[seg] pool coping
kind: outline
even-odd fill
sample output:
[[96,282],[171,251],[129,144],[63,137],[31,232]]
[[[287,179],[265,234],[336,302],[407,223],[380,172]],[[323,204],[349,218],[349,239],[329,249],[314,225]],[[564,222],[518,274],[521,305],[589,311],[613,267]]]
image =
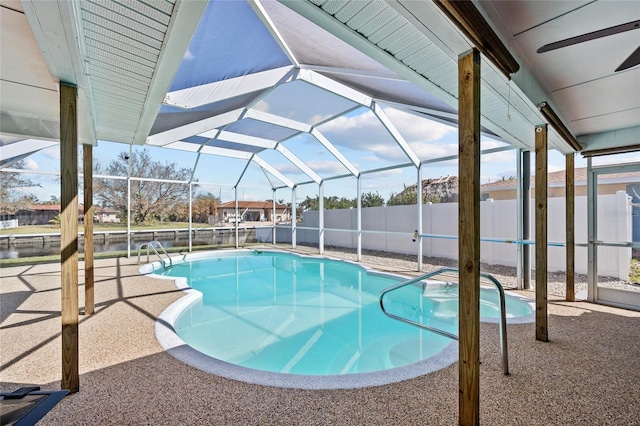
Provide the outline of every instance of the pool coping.
[[[205,372],[226,378],[242,381],[247,383],[286,388],[319,390],[324,389],[347,389],[377,386],[408,380],[440,370],[458,361],[458,344],[454,339],[441,351],[429,358],[406,366],[372,372],[335,375],[309,375],[271,372],[244,367],[226,362],[202,353],[191,347],[180,338],[175,331],[174,325],[183,311],[202,299],[202,293],[188,286],[186,278],[161,276],[151,273],[160,265],[160,261],[140,266],[139,273],[154,278],[174,281],[176,287],[186,294],[167,307],[158,317],[155,324],[155,334],[158,341],[167,353],[186,364]],[[274,249],[262,250],[262,252],[284,253],[302,257],[316,257],[349,263],[366,270],[368,274],[405,279],[409,277],[398,274],[379,271],[352,261],[319,255],[313,256]],[[251,249],[230,249],[224,250],[184,254],[173,259],[183,263],[187,259],[206,259],[213,253],[217,255],[230,255],[240,252],[250,253],[257,250]],[[529,323],[535,321],[535,306],[531,300],[515,293],[505,292],[532,305],[533,309],[530,315],[518,318],[508,318],[508,324]],[[482,318],[481,322],[498,323],[498,318]]]

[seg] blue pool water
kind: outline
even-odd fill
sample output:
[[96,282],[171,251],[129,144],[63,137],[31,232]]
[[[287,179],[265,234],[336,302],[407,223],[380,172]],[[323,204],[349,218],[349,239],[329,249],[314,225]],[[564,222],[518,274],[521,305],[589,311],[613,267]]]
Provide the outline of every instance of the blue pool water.
[[[452,344],[452,339],[387,318],[381,311],[378,301],[380,290],[405,279],[374,273],[350,262],[272,252],[249,252],[212,254],[210,258],[187,260],[166,270],[155,270],[155,274],[173,277],[185,277],[188,285],[203,295],[177,315],[173,329],[186,344],[210,357],[243,367],[278,373],[309,375],[338,375],[373,372],[406,366],[433,357]],[[457,334],[457,285],[431,281],[425,286],[409,286],[388,294],[384,302],[390,312]],[[497,292],[488,288],[481,291],[481,318],[498,318]],[[508,316],[512,318],[530,315],[532,311],[527,303],[514,297],[507,297]]]

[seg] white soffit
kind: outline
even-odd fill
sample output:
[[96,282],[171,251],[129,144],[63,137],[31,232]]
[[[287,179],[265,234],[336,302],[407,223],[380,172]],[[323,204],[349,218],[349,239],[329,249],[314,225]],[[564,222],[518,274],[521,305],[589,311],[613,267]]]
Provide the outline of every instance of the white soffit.
[[96,138],[110,141],[140,144],[144,143],[159,110],[162,101],[194,31],[207,4],[206,0],[149,0],[145,2],[120,2],[95,0],[54,2],[26,0],[22,2],[49,70],[55,79],[77,85],[79,94],[80,136],[86,142],[88,128],[92,143]]

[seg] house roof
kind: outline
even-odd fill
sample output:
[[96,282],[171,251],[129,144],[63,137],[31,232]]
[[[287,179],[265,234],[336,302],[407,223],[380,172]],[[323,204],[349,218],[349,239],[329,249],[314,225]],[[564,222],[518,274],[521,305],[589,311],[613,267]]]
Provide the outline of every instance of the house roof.
[[[599,183],[631,183],[640,182],[640,172],[625,172],[621,173],[612,173],[604,175],[599,178]],[[481,185],[481,191],[485,192],[488,191],[511,190],[516,189],[516,179],[512,178],[488,183]],[[547,174],[548,186],[565,186],[565,170],[555,171]],[[587,167],[575,168],[575,185],[582,186],[587,184]],[[535,186],[534,175],[531,178],[531,187]]]
[[[39,211],[50,211],[61,212],[61,204],[39,204],[37,205],[30,205],[28,210]],[[110,208],[95,207],[95,213],[101,213],[106,214],[117,213],[117,211]],[[84,206],[79,203],[78,208],[79,212],[84,210]]]
[[[251,208],[252,209],[266,209],[268,210],[273,208],[273,203],[270,201],[238,201],[238,208],[241,209]],[[228,201],[230,202],[221,203],[218,208],[228,209],[235,208],[235,201]],[[276,203],[276,209],[291,209],[287,205]]]
[[30,205],[28,209],[30,210],[39,211],[55,211],[60,212],[61,210],[61,205],[59,204],[41,204],[37,205]]

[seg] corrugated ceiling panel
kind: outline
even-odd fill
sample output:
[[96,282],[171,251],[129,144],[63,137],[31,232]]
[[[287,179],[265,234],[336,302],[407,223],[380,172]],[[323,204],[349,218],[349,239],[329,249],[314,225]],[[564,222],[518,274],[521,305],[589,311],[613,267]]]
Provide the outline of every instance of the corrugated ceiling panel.
[[120,68],[129,69],[129,70],[138,68],[141,75],[146,75],[142,73],[150,73],[152,76],[154,69],[151,67],[145,66],[135,61],[130,60],[118,55],[114,55],[107,52],[90,47],[86,49],[88,58],[90,59],[90,63],[101,66],[92,60],[95,60],[101,63],[108,63]]
[[[145,91],[149,86],[149,81],[143,82],[131,78],[121,74],[118,76],[118,80],[113,83],[118,85],[118,87],[130,87],[135,90]],[[97,77],[104,81],[113,81],[113,73],[103,69],[99,68],[92,67],[92,72],[91,74],[93,78]]]
[[510,111],[507,107],[507,101],[496,94],[485,86],[481,86],[481,110],[483,115],[490,119],[493,123],[511,134],[514,139],[517,139],[531,147],[534,143],[534,133],[531,128],[531,124],[514,109]]
[[143,76],[118,67],[107,64],[102,63],[97,65],[95,63],[91,63],[88,67],[89,73],[91,75],[102,72],[117,73],[123,78],[143,84],[148,84],[150,76]]
[[147,67],[133,67],[133,63],[126,64],[120,63],[116,66],[111,62],[107,62],[107,58],[102,57],[94,56],[89,63],[90,66],[99,67],[104,68],[113,72],[119,73],[123,73],[142,80],[147,80],[151,78],[153,74],[153,70]]
[[385,10],[385,6],[379,3],[373,2],[368,1],[366,6],[358,11],[359,12],[345,22],[350,28],[354,29],[362,27],[373,19]]
[[149,46],[140,43],[134,44],[134,41],[125,39],[121,40],[117,40],[97,33],[89,32],[85,32],[86,37],[85,42],[89,45],[96,47],[107,46],[111,48],[124,51],[130,54],[144,58],[150,61],[155,61],[160,51]]
[[[156,21],[161,24],[160,30],[165,31],[161,29],[168,26],[170,19],[171,9],[166,12],[163,12],[146,4],[142,2],[131,1],[127,1],[125,4],[127,8],[131,8],[137,15],[128,15],[136,20],[135,16],[140,16],[144,18],[142,19]],[[113,9],[117,12],[120,13],[119,9]]]
[[395,53],[396,50],[402,48],[402,46],[420,36],[417,30],[410,26],[406,25],[395,31],[388,36],[378,42],[377,45],[381,48],[388,51]]
[[130,105],[129,106],[129,102],[123,106],[121,101],[103,96],[99,108],[102,110],[109,111],[113,109],[119,110],[125,113],[130,116],[139,113],[141,105],[138,103]]
[[420,51],[415,53],[415,54],[403,59],[403,62],[408,65],[415,70],[419,70],[428,65],[434,63],[438,65],[445,62],[451,62],[449,58],[444,55],[437,54],[439,49],[432,43],[426,46]]
[[125,82],[114,77],[110,78],[104,78],[97,75],[91,76],[91,81],[96,83],[100,83],[107,86],[107,87],[111,85],[114,89],[114,91],[120,90],[127,91],[127,94],[135,94],[146,95],[147,90],[143,87],[130,85]]
[[[158,40],[163,40],[166,29],[166,26],[149,19],[145,19],[140,15],[136,16],[129,13],[131,9],[119,8],[117,3],[113,2],[105,2],[102,6],[89,1],[85,1],[81,3],[82,10],[90,14],[96,15],[104,18],[111,22],[119,24],[134,30],[142,34],[145,34]],[[124,9],[124,14],[117,13],[114,9]],[[131,15],[135,17],[133,18],[126,15]]]
[[330,0],[323,4],[322,3],[322,8],[328,13],[332,15],[334,15],[340,11],[346,4],[348,2],[346,2],[342,0]]
[[400,60],[403,61],[419,52],[425,52],[427,48],[431,43],[429,41],[422,38],[418,37],[415,42],[406,44],[406,47],[400,49],[396,52],[395,57]]
[[116,23],[99,16],[83,11],[82,15],[83,21],[83,27],[86,29],[90,29],[97,32],[99,27],[103,30],[115,34],[119,34],[123,36],[140,42],[148,45],[159,50],[162,45],[162,40],[156,39],[145,34],[138,33],[130,28]]
[[163,1],[157,1],[153,2],[153,7],[156,8],[162,12],[171,15],[175,1],[167,0]]
[[87,50],[88,51],[98,55],[101,53],[107,56],[111,56],[114,60],[118,61],[122,58],[139,64],[153,69],[155,65],[155,61],[149,60],[131,53],[121,50],[112,47],[107,45],[96,43],[92,40],[86,40]]
[[342,22],[346,22],[353,18],[353,16],[362,10],[370,2],[367,0],[353,0],[345,5],[337,14],[336,12],[336,18]]
[[374,31],[371,35],[367,37],[370,41],[376,44],[385,38],[388,37],[396,31],[406,25],[406,20],[398,15],[394,11],[395,17],[391,20],[384,23]]
[[378,4],[383,10],[371,20],[365,24],[361,28],[357,28],[357,31],[364,35],[366,38],[370,37],[373,33],[377,31],[381,28],[385,26],[391,21],[397,17],[397,13],[384,4],[379,2],[375,2],[375,4]]
[[173,2],[164,0],[126,1],[87,0],[80,3],[85,40],[85,53],[88,60],[89,77],[94,97],[94,107],[96,111],[96,129],[103,138],[107,136],[131,140],[136,131],[155,69],[173,9]]
[[[92,88],[95,93],[95,95],[100,96],[101,101],[103,98],[105,101],[118,102],[122,103],[122,97],[114,93],[109,87],[98,84],[93,84]],[[129,97],[127,101],[127,105],[134,106],[140,108],[144,105],[144,100],[145,98],[141,96],[135,97]]]

